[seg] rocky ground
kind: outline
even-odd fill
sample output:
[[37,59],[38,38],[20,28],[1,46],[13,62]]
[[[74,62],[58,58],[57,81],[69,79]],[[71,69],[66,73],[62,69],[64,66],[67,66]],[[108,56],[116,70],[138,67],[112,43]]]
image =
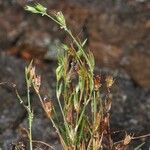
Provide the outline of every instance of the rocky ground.
[[[119,0],[109,1],[108,0],[100,1],[95,0],[93,1],[81,0],[77,1],[73,0],[58,0],[52,1],[44,0],[43,3],[51,10],[62,10],[65,15],[68,22],[72,29],[79,37],[88,38],[88,43],[87,48],[92,49],[96,59],[97,65],[96,71],[102,74],[110,74],[114,75],[116,81],[112,91],[113,99],[113,103],[111,121],[113,131],[120,130],[125,130],[129,133],[135,133],[136,136],[150,133],[150,79],[150,49],[149,44],[150,40],[149,33],[150,25],[149,16],[150,18],[149,11],[150,5],[148,1],[128,0],[123,2]],[[23,108],[17,100],[12,84],[15,83],[22,97],[25,98],[26,96],[24,77],[24,68],[28,60],[34,58],[39,72],[42,76],[43,80],[43,85],[42,90],[44,95],[48,95],[49,98],[55,99],[54,88],[55,90],[55,69],[56,63],[55,50],[61,41],[68,41],[66,35],[51,22],[45,18],[25,12],[22,7],[28,2],[21,0],[15,0],[11,1],[7,0],[5,1],[0,1],[0,82],[9,82],[6,84],[0,86],[0,146],[4,149],[9,150],[11,142],[16,142],[19,137],[20,126],[26,127],[27,116]],[[52,128],[51,125],[42,111],[38,101],[33,93],[33,103],[35,112],[34,129],[33,133],[36,140],[40,140],[48,142],[60,149],[55,132]],[[146,141],[143,147],[143,150],[149,149],[150,138],[146,138],[139,141],[133,141],[131,149],[136,145],[141,143],[142,141]]]

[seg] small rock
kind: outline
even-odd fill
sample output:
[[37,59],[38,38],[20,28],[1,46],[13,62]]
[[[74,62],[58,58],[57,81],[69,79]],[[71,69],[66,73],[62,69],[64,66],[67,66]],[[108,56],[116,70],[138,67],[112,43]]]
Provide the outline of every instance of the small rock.
[[146,52],[143,52],[136,50],[131,53],[130,52],[129,61],[129,65],[126,66],[126,68],[130,75],[133,79],[135,82],[136,83],[142,87],[149,89],[150,89],[150,53]]

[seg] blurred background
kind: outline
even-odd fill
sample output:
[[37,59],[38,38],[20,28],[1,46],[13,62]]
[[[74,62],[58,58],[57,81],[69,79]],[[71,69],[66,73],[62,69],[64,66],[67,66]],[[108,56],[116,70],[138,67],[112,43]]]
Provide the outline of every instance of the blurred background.
[[[39,0],[35,1],[31,0],[0,0],[0,82],[10,82],[6,85],[0,85],[0,146],[4,149],[10,149],[11,144],[18,142],[20,138],[18,133],[21,126],[25,127],[27,118],[24,110],[18,102],[14,91],[10,83],[15,83],[22,97],[26,96],[24,76],[24,67],[33,57],[43,80],[43,84],[42,88],[43,94],[48,95],[48,97],[55,99],[55,80],[56,54],[56,50],[61,42],[71,42],[60,28],[47,18],[34,14],[29,13],[24,10],[24,5],[39,2],[47,8],[49,12],[58,11],[62,11],[70,27],[76,36],[83,40],[87,37],[87,49],[91,49],[94,54],[96,61],[96,72],[102,75],[112,74],[116,80],[112,92],[113,102],[111,118],[112,131],[120,131],[118,137],[123,137],[125,132],[132,133],[136,136],[150,133],[150,4],[149,0]],[[35,109],[34,130],[34,139],[41,140],[51,143],[56,146],[57,149],[60,149],[55,132],[51,128],[48,121],[40,108],[40,105],[36,99],[35,101],[33,101]],[[150,138],[144,138],[132,142],[132,148],[145,141],[143,148],[145,150],[149,148],[149,144]],[[36,98],[33,93],[33,98]]]

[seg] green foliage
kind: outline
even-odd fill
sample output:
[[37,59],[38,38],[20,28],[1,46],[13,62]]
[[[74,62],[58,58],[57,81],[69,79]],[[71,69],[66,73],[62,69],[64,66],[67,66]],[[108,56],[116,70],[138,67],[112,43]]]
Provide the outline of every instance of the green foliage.
[[[104,100],[101,97],[101,79],[99,75],[95,75],[94,72],[95,62],[93,54],[89,51],[83,50],[87,40],[82,43],[80,43],[73,34],[70,29],[68,29],[65,18],[61,12],[55,13],[53,15],[49,15],[46,11],[46,8],[39,4],[32,6],[26,6],[25,9],[30,12],[35,13],[41,14],[46,16],[55,22],[62,29],[66,32],[72,41],[73,42],[67,45],[64,43],[60,49],[61,53],[58,56],[58,66],[56,70],[56,95],[62,118],[63,118],[63,124],[55,121],[56,110],[51,101],[47,102],[44,102],[39,90],[41,84],[39,78],[35,73],[34,68],[30,65],[26,70],[28,86],[33,86],[41,102],[42,106],[52,123],[55,128],[60,139],[60,141],[64,150],[102,150],[106,144],[108,149],[117,149],[117,147],[125,148],[131,140],[130,136],[125,136],[125,141],[119,144],[115,145],[111,137],[110,130],[109,118],[110,114],[109,113],[111,106],[111,102],[110,89],[113,83],[113,77],[106,77],[106,92]],[[28,77],[28,72],[30,74]]]
[[46,13],[46,11],[47,9],[40,4],[39,3],[35,5],[33,6],[35,7],[30,6],[26,6],[25,9],[26,10],[32,13],[42,14],[43,17]]

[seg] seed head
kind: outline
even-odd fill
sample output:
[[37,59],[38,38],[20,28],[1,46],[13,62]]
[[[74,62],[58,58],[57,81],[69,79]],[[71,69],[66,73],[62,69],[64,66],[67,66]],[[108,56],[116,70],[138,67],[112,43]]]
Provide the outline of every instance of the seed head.
[[112,76],[107,76],[105,82],[106,80],[106,84],[107,88],[109,88],[113,85],[114,81]]

